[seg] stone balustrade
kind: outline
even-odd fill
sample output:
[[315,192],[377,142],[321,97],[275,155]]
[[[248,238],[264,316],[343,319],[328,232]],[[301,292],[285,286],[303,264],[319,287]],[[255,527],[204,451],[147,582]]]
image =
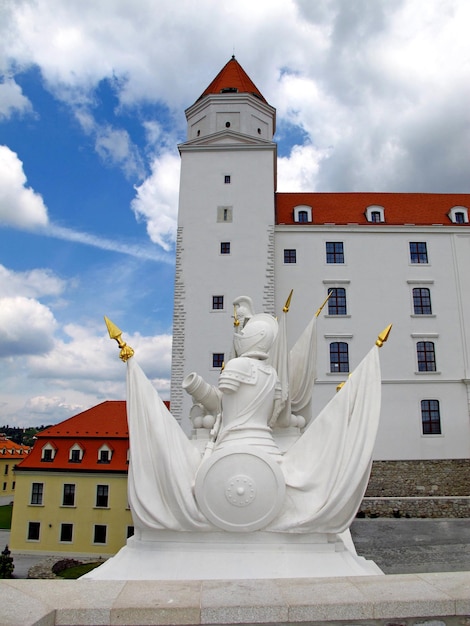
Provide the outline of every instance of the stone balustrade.
[[170,625],[299,624],[308,622],[309,626],[329,624],[333,626],[470,626],[470,572],[440,573],[334,578],[218,581],[178,581],[8,580],[0,581],[0,622],[1,626]]

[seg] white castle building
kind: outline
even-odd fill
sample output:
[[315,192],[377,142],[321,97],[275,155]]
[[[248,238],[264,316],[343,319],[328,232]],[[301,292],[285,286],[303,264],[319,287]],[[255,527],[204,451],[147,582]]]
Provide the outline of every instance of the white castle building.
[[242,294],[252,297],[255,311],[279,315],[292,288],[294,292],[287,320],[290,344],[294,343],[330,291],[334,291],[317,322],[317,376],[313,399],[313,415],[317,414],[373,345],[379,331],[392,322],[392,334],[382,353],[382,415],[374,456],[375,460],[426,459],[461,459],[470,458],[470,226],[469,222],[470,194],[378,193],[280,193],[276,191],[275,109],[269,105],[234,56],[186,113],[188,124],[187,141],[180,145],[181,171],[174,307],[171,408],[187,431],[192,400],[181,387],[184,376],[194,370],[215,385],[223,362],[230,356],[234,313],[233,300]]

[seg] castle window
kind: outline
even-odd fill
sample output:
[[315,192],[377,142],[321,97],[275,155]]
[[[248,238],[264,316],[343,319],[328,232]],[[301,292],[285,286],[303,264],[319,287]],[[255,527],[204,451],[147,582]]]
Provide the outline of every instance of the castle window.
[[417,343],[417,350],[418,372],[435,372],[436,368],[435,347],[433,342],[427,341],[421,341]]
[[32,541],[39,541],[40,535],[40,522],[29,522],[28,525],[28,531],[27,540]]
[[83,456],[83,450],[79,444],[75,444],[70,448],[69,453],[69,462],[72,463],[81,463]]
[[284,263],[287,264],[295,264],[296,262],[296,249],[284,249]]
[[441,434],[441,422],[439,401],[434,399],[426,399],[421,401],[422,435],[435,434]]
[[230,242],[221,242],[220,245],[220,254],[224,255],[229,254],[230,254],[231,250],[231,246]]
[[60,536],[60,542],[65,542],[70,543],[72,542],[73,532],[73,524],[69,523],[62,523],[61,525]]
[[409,242],[410,252],[410,260],[412,264],[428,264],[428,259],[427,246],[426,242]]
[[294,207],[294,221],[298,223],[307,223],[312,222],[312,207],[305,205],[301,205]]
[[366,208],[366,218],[368,222],[375,223],[380,223],[385,221],[384,214],[384,207],[377,205],[372,205]]
[[94,526],[94,532],[93,543],[98,544],[106,544],[107,530],[107,526],[105,525],[98,524]]
[[222,222],[232,222],[233,217],[232,214],[232,207],[230,206],[221,206],[217,207],[217,222],[221,223]]
[[212,356],[212,367],[215,368],[219,369],[223,367],[224,361],[224,353],[213,353]]
[[223,310],[224,308],[224,296],[222,295],[215,295],[217,296],[212,296],[212,309],[215,310]]
[[349,372],[349,359],[348,344],[345,342],[331,342],[330,345],[330,372],[332,373]]
[[468,208],[461,206],[456,206],[452,208],[448,214],[449,219],[454,223],[459,224],[469,223],[468,214]]
[[431,315],[432,313],[430,293],[430,288],[423,288],[413,288],[413,307],[415,315]]
[[126,538],[129,538],[133,536],[134,534],[134,526],[127,526],[127,529]]
[[97,485],[96,496],[96,508],[108,508],[109,490],[109,485]]
[[226,128],[230,128],[231,125],[230,122],[227,121],[225,124]]
[[43,495],[44,483],[33,482],[31,492],[31,499],[30,503],[33,505],[43,505]]
[[224,183],[226,184],[230,184],[231,182],[231,176],[229,175],[225,175],[224,178]]
[[329,264],[344,264],[344,249],[343,242],[326,242],[326,262]]
[[63,489],[63,493],[62,506],[74,506],[75,504],[75,484],[64,484]]
[[347,315],[346,296],[346,292],[345,288],[328,288],[328,294],[332,294],[328,300],[328,315]]

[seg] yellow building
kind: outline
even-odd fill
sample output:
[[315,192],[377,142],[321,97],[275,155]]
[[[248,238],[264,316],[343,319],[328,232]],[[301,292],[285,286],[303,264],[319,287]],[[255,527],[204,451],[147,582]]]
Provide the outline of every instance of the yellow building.
[[4,434],[0,432],[0,505],[5,505],[11,503],[15,494],[16,482],[14,471],[16,465],[22,461],[31,450],[28,446],[20,445],[12,441]]
[[107,401],[39,433],[31,454],[16,467],[16,492],[13,512],[10,544],[11,550],[25,553],[66,554],[74,556],[100,555],[107,556],[114,554],[125,544],[127,537],[133,534],[133,525],[127,499],[128,445],[128,434],[125,401]]

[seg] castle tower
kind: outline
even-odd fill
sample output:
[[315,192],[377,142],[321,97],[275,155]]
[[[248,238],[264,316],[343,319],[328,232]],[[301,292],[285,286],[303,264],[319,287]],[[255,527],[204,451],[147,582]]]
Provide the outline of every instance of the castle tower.
[[187,126],[187,140],[179,146],[181,165],[174,305],[171,402],[172,413],[185,424],[192,402],[181,386],[184,376],[195,370],[210,383],[216,384],[222,361],[229,356],[233,326],[233,299],[240,295],[252,296],[255,311],[274,312],[274,201],[276,182],[276,145],[272,140],[275,129],[275,112],[233,56],[192,106],[186,110]]

